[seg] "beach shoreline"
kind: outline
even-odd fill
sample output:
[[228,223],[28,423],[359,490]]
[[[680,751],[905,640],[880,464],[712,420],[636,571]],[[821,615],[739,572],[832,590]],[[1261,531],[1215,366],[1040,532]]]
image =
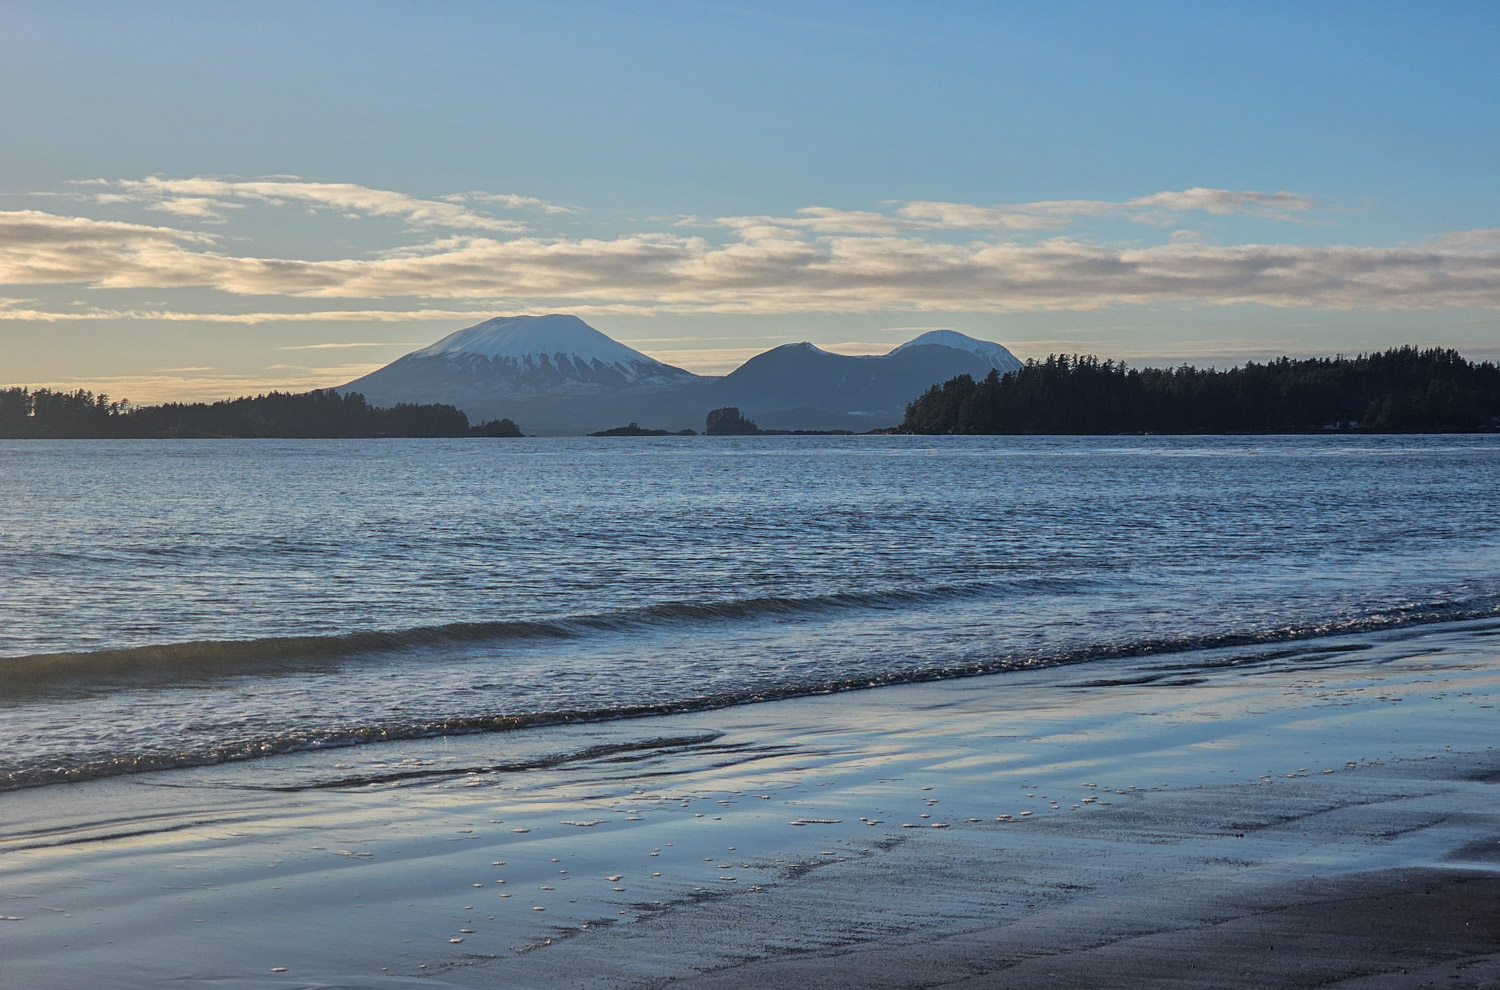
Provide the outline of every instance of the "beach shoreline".
[[1500,688],[1500,623],[1477,621],[1339,637],[1262,650],[1226,649],[899,686],[616,723],[394,743],[0,794],[0,906],[4,988],[108,983],[122,987],[599,986],[1076,986],[1487,986],[1497,977],[1500,820],[1493,798],[1500,767],[1493,729]]

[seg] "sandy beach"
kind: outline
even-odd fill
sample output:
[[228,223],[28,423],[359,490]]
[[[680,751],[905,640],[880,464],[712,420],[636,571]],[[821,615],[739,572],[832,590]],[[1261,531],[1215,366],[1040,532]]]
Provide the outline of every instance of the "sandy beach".
[[657,718],[378,745],[19,791],[0,796],[0,987],[94,986],[333,987],[791,987],[1481,987],[1500,981],[1500,758],[1495,731],[1500,692],[1500,625],[1492,621],[1414,627],[1380,634],[1135,659],[868,690]]

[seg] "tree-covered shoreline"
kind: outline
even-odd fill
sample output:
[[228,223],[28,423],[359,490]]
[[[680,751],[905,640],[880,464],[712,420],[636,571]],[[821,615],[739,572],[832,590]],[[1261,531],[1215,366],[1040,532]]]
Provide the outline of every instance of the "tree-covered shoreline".
[[0,390],[0,439],[321,438],[434,437],[517,437],[523,435],[512,421],[504,419],[471,426],[465,413],[447,404],[398,404],[389,408],[371,407],[360,393],[339,394],[330,390],[295,394],[278,392],[209,403],[170,403],[154,406],[135,406],[81,389],[72,392],[16,387]]
[[1343,432],[1490,432],[1500,430],[1500,368],[1489,362],[1469,362],[1455,350],[1406,346],[1354,357],[1280,359],[1221,370],[1189,367],[1138,369],[1090,355],[1054,355],[1002,376],[996,371],[980,381],[963,375],[933,387],[909,405],[899,432],[917,434],[1237,434]]

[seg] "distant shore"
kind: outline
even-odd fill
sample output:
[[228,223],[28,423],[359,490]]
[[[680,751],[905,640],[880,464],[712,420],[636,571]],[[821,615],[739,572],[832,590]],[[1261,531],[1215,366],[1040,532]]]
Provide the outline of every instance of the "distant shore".
[[471,424],[466,414],[452,405],[398,403],[388,408],[369,405],[362,394],[321,390],[298,394],[276,392],[211,403],[170,403],[154,406],[136,406],[82,389],[70,392],[15,387],[0,390],[0,439],[358,439],[397,438],[522,437],[517,424],[506,418]]
[[1407,346],[1351,357],[1281,359],[1227,368],[1132,368],[1123,362],[1086,355],[1054,355],[1003,375],[996,371],[979,380],[965,374],[933,386],[908,405],[900,430],[908,433],[1108,435],[1129,433],[1230,435],[1335,432],[1418,433],[1483,433],[1500,431],[1500,370],[1493,362],[1470,362],[1455,350]]
[[[1230,368],[1136,368],[1090,355],[1055,355],[1002,371],[995,366],[982,378],[965,373],[931,385],[924,392],[886,391],[879,408],[899,410],[881,427],[882,414],[802,407],[754,413],[784,425],[765,430],[737,406],[675,411],[676,423],[650,425],[649,403],[634,402],[614,412],[638,417],[625,425],[604,426],[574,414],[567,430],[543,414],[535,423],[520,412],[528,401],[506,391],[498,379],[487,386],[494,392],[479,407],[498,405],[539,434],[640,437],[704,434],[717,436],[870,434],[1070,436],[1250,436],[1346,434],[1480,434],[1500,432],[1500,370],[1493,362],[1471,362],[1454,350],[1406,346],[1349,358],[1288,358]],[[300,394],[273,393],[217,402],[134,406],[83,390],[65,392],[16,386],[0,389],[0,438],[238,438],[521,437],[523,427],[509,417],[471,425],[467,413],[453,404],[432,402],[431,388],[401,393],[409,399],[378,408],[357,391],[317,390]],[[851,415],[866,417],[860,430],[815,426],[818,420]],[[830,381],[819,392],[833,395],[839,388]]]
[[1485,620],[1278,646],[1167,655],[792,700],[719,711],[523,733],[449,737],[44,788],[0,795],[0,906],[7,946],[0,987],[74,985],[105,971],[119,988],[217,979],[238,986],[646,986],[1060,987],[1483,987],[1500,977],[1500,820],[1494,718],[1500,699],[1500,622]]

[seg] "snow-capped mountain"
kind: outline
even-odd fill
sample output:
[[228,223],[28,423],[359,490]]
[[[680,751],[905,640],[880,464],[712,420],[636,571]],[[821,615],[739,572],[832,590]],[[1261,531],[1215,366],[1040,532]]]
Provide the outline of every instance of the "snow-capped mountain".
[[571,315],[552,314],[543,316],[499,317],[454,333],[409,356],[413,358],[443,358],[450,362],[475,363],[475,359],[485,359],[495,366],[535,371],[549,367],[563,375],[604,384],[651,384],[681,380],[691,374],[665,364],[616,341]]
[[936,329],[924,333],[892,350],[891,355],[921,346],[941,346],[969,352],[989,362],[990,366],[999,370],[1003,373],[1020,369],[1023,363],[1001,344],[976,339],[950,329]]
[[501,317],[455,332],[339,389],[362,392],[373,404],[386,405],[399,401],[449,402],[463,409],[500,400],[595,395],[629,389],[668,387],[696,381],[697,375],[661,362],[616,341],[569,314]]
[[753,357],[712,386],[720,405],[737,406],[764,428],[792,429],[871,428],[899,423],[907,404],[931,386],[962,374],[983,378],[993,368],[1005,372],[1021,367],[1021,362],[1000,344],[976,340],[952,330],[929,332],[882,355],[841,355],[807,342],[783,345]]
[[663,363],[611,339],[572,315],[500,317],[455,332],[337,390],[362,392],[373,405],[444,402],[464,410],[474,422],[508,416],[531,434],[580,434],[633,422],[655,428],[702,429],[708,410],[736,405],[766,429],[868,429],[898,424],[906,405],[929,387],[964,373],[982,378],[993,368],[1006,372],[1021,366],[1005,347],[948,330],[930,331],[884,355],[849,356],[830,352],[809,343],[788,344],[763,352],[724,377],[699,376]]

